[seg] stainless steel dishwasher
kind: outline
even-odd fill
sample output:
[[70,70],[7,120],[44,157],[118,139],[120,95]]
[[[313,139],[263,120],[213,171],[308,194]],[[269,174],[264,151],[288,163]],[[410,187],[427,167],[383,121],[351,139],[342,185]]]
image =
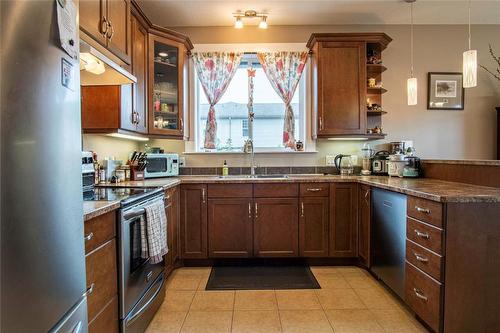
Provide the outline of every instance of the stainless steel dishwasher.
[[380,189],[374,188],[372,192],[372,226],[373,230],[372,253],[372,271],[377,276],[390,288],[404,300],[405,266],[406,232],[406,221],[407,199],[406,195]]

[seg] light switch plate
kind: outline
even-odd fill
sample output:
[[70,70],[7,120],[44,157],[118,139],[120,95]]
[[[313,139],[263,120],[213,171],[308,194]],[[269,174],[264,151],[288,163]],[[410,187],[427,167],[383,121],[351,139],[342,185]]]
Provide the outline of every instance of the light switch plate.
[[325,161],[326,165],[333,165],[331,166],[335,165],[334,161],[335,157],[334,155],[326,155],[325,157]]

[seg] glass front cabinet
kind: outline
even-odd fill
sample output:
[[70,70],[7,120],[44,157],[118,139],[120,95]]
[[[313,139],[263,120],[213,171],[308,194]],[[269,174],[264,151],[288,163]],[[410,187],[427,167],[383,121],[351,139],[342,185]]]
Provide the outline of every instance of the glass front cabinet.
[[188,49],[185,43],[158,35],[150,34],[149,37],[149,108],[149,133],[155,135],[172,138],[184,139],[184,115],[187,105],[187,77]]

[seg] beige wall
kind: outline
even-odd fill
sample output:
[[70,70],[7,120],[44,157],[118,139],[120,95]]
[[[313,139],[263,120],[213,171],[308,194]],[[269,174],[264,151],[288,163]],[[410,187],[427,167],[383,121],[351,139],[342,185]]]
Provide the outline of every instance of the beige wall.
[[[382,56],[387,69],[383,76],[383,82],[388,91],[383,98],[383,106],[389,113],[383,117],[383,130],[389,134],[386,141],[403,140],[413,140],[418,154],[425,158],[472,159],[495,159],[496,143],[496,115],[494,107],[500,105],[500,82],[494,80],[482,70],[479,70],[478,87],[466,90],[464,111],[426,111],[427,85],[427,73],[431,71],[454,72],[461,72],[462,53],[467,46],[467,31],[464,25],[421,25],[415,27],[415,74],[419,81],[419,90],[418,105],[413,107],[406,106],[406,81],[409,70],[409,25],[387,25],[371,26],[354,25],[347,26],[271,26],[266,32],[250,26],[238,31],[231,27],[174,28],[187,34],[194,44],[233,43],[306,43],[312,32],[343,32],[374,31],[385,32],[394,39]],[[305,165],[324,164],[324,156],[328,154],[347,153],[358,153],[362,143],[348,142],[319,141],[317,145],[318,154],[290,155],[277,154],[273,155],[264,154],[257,156],[257,162],[261,165]],[[488,43],[491,43],[500,55],[500,25],[479,25],[472,28],[472,47],[478,49],[480,63],[494,68],[494,63],[488,53]],[[225,158],[233,166],[248,164],[247,157],[230,155],[187,155],[187,166],[219,166]],[[162,147],[169,151],[183,152],[183,144],[166,140],[153,140],[149,145]],[[92,142],[101,146],[99,139]],[[373,142],[374,146],[384,142]],[[120,150],[126,148],[121,143]]]
[[98,160],[101,161],[107,158],[113,158],[126,162],[130,153],[139,148],[138,142],[130,140],[126,140],[102,135],[86,134],[83,137],[83,150],[93,151],[97,152],[98,156]]

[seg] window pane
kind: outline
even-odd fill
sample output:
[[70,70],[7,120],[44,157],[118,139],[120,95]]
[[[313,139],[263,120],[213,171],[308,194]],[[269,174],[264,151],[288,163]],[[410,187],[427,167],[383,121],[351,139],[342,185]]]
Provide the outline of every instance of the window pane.
[[[248,78],[246,65],[242,64],[238,69],[226,92],[216,106],[217,133],[216,150],[241,150],[248,135]],[[272,87],[261,67],[253,65],[257,72],[254,81],[254,111],[255,115],[253,128],[254,138],[254,148],[283,148],[282,136],[285,107],[281,99]],[[198,84],[199,100],[198,110],[199,148],[203,150],[204,135],[209,105],[201,85],[197,79]],[[297,89],[292,101],[295,118],[295,127],[296,139],[299,135],[299,94]]]

